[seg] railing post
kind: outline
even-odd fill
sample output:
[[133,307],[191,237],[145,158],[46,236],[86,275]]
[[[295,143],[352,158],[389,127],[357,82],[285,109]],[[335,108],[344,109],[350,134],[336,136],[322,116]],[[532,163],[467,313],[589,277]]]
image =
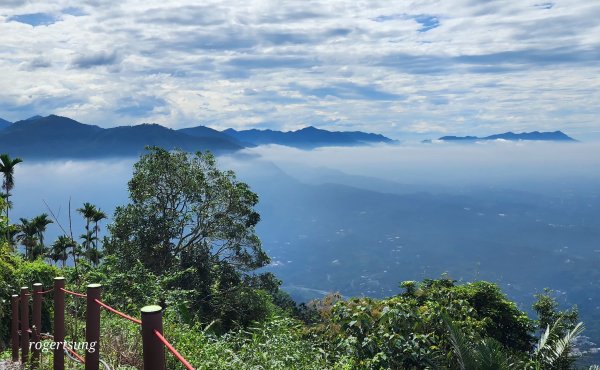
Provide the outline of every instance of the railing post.
[[19,295],[12,295],[11,298],[12,320],[11,325],[11,337],[12,344],[11,342],[12,352],[12,361],[16,363],[19,359],[19,336],[18,332],[19,326]]
[[160,306],[152,305],[150,306],[146,306],[141,309],[142,333],[143,357],[144,365],[144,369],[161,370],[166,370],[165,363],[165,352],[163,344],[154,333],[154,329],[163,334],[162,315],[162,309]]
[[99,370],[100,333],[100,305],[95,300],[100,300],[101,296],[101,284],[91,284],[87,286],[87,301],[86,324],[86,335],[87,349],[85,359],[85,370]]
[[64,347],[63,347],[65,336],[65,292],[62,290],[65,286],[65,277],[56,277],[54,280],[54,328],[53,339],[55,343],[57,343],[53,356],[53,370],[64,370]]
[[34,283],[33,286],[33,316],[32,323],[33,321],[32,334],[33,349],[32,352],[32,365],[35,366],[39,364],[40,358],[40,348],[35,345],[40,342],[41,325],[42,295],[42,283]]
[[22,287],[21,290],[20,302],[21,314],[21,363],[26,364],[28,360],[29,350],[29,294],[28,287]]

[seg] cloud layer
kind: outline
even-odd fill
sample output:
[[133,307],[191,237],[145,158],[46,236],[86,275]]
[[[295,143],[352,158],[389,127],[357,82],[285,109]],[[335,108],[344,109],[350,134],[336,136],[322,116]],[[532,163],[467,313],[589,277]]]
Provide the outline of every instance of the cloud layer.
[[191,0],[172,2],[152,0],[141,3],[137,1],[78,0],[30,1],[13,0],[0,4],[0,31],[4,45],[0,52],[0,117],[14,121],[35,114],[62,114],[102,127],[151,121],[177,128],[203,123],[215,127],[253,127],[291,129],[312,125],[332,129],[377,131],[399,139],[411,135],[434,136],[441,133],[484,135],[506,130],[563,130],[581,139],[599,134],[600,86],[600,3],[570,0],[542,3],[534,1],[505,2],[472,0],[403,2],[301,1],[207,1],[201,5]]

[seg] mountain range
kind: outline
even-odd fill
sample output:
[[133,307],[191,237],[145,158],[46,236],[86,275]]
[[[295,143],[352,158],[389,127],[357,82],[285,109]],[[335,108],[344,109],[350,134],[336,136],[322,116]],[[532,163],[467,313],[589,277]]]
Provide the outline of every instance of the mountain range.
[[358,131],[348,132],[335,132],[324,130],[310,126],[299,130],[286,132],[271,130],[262,130],[254,129],[238,131],[230,128],[222,132],[242,143],[251,143],[256,145],[269,144],[276,144],[304,148],[308,149],[323,146],[342,146],[362,144],[383,143],[391,143],[395,141],[380,134],[366,133]]
[[175,130],[156,124],[145,124],[107,128],[81,123],[67,117],[51,115],[45,117],[37,116],[13,123],[0,120],[0,151],[10,153],[15,156],[34,158],[85,158],[108,157],[136,155],[142,152],[145,146],[152,145],[170,149],[178,148],[189,151],[209,150],[216,153],[231,152],[247,147],[265,144],[277,144],[303,148],[313,148],[321,146],[340,145],[349,146],[376,143],[390,143],[394,141],[382,135],[359,132],[335,132],[309,127],[296,131],[286,132],[267,130],[254,130],[238,131],[231,129],[220,131],[204,126]]
[[[452,141],[469,142],[476,141],[499,140],[518,141],[522,140],[533,141],[553,141],[572,142],[577,141],[561,131],[545,132],[534,131],[532,132],[527,132],[519,133],[507,132],[499,134],[496,134],[484,137],[470,136],[444,136],[439,138],[440,141]],[[431,142],[429,140],[425,142]]]

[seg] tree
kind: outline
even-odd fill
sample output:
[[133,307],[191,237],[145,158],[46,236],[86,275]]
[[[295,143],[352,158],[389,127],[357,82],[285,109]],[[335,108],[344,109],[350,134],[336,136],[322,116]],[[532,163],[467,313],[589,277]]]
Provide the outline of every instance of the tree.
[[85,229],[86,233],[82,235],[82,239],[84,239],[83,247],[84,247],[86,253],[88,252],[92,244],[93,231],[90,230],[90,225],[95,215],[98,211],[96,207],[92,204],[88,202],[85,202],[82,208],[76,210],[83,216],[86,221]]
[[[500,370],[516,368],[530,370],[571,370],[576,357],[571,354],[572,343],[580,336],[584,329],[583,323],[578,323],[564,334],[561,329],[561,318],[543,331],[537,344],[532,352],[522,352],[520,359],[516,353],[512,353],[495,340],[491,338],[486,338],[472,342],[468,340],[458,326],[445,315],[444,320],[448,328],[448,332],[454,355],[461,370],[482,370],[495,369]],[[570,363],[564,360],[570,358]]]
[[131,202],[116,209],[113,222],[109,227],[110,237],[105,240],[105,252],[114,257],[120,271],[131,269],[139,262],[152,273],[162,277],[167,289],[185,290],[195,313],[202,314],[202,318],[217,317],[228,323],[254,319],[244,315],[251,311],[232,303],[243,296],[245,301],[255,302],[252,289],[258,280],[253,275],[253,271],[270,263],[255,232],[255,227],[261,218],[254,209],[259,197],[244,183],[237,180],[233,172],[218,170],[213,154],[199,152],[193,155],[180,151],[170,152],[153,146],[134,166],[134,174],[128,184]]
[[71,239],[67,236],[61,235],[52,245],[48,255],[48,257],[55,262],[61,261],[63,267],[64,267],[68,258],[69,248],[73,248],[73,243]]
[[48,214],[44,213],[40,215],[35,217],[31,220],[31,221],[36,229],[37,231],[37,236],[42,249],[45,249],[44,240],[44,234],[48,225],[54,222],[48,218]]
[[548,368],[557,369],[570,369],[576,360],[571,354],[571,341],[564,339],[574,336],[572,332],[577,332],[581,326],[579,322],[578,311],[576,306],[565,310],[559,310],[559,305],[554,296],[554,292],[546,288],[543,293],[534,295],[537,299],[533,306],[534,311],[538,314],[538,329],[541,333],[541,338],[536,350],[536,357],[539,363],[548,365]]
[[7,203],[6,199],[3,195],[0,199],[0,243],[6,242],[8,246],[10,246],[13,251],[16,245],[15,236],[19,233],[19,229],[18,225],[9,224],[8,219],[3,212],[5,209]]
[[[95,235],[94,240],[95,238],[94,247],[95,251],[98,252],[98,238],[98,234],[100,230],[99,223],[102,220],[107,218],[106,214],[102,211],[99,209],[97,209],[92,218],[92,220],[94,223],[94,228],[93,228]],[[98,253],[94,254],[98,255]]]
[[[86,219],[85,232],[80,237],[83,241],[82,245],[83,249],[83,253],[87,260],[95,266],[99,264],[102,254],[98,249],[98,236],[99,228],[98,223],[102,220],[106,218],[106,214],[99,209],[94,205],[88,202],[85,202],[82,207],[76,210]],[[93,221],[94,227],[90,228]]]
[[25,259],[30,260],[34,260],[34,254],[36,251],[36,247],[38,243],[38,229],[32,221],[25,218],[20,218],[21,223],[18,227],[19,231],[16,238],[25,248]]
[[[5,210],[7,220],[9,220],[9,209],[11,204],[9,199],[10,195],[10,191],[14,188],[14,170],[17,164],[22,162],[22,158],[12,158],[7,154],[0,154],[0,171],[4,177],[2,186],[5,192],[3,197],[6,199]],[[7,233],[7,239],[9,239],[9,235]]]
[[95,248],[91,248],[85,252],[87,260],[94,266],[98,266],[102,257],[102,252]]

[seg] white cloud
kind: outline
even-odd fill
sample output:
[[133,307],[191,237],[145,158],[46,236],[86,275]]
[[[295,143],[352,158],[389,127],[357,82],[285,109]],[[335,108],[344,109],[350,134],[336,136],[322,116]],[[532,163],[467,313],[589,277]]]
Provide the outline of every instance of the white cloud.
[[448,132],[448,128],[437,124],[432,124],[428,122],[422,121],[415,123],[407,128],[407,131],[421,134],[436,133],[444,133]]
[[[218,128],[259,126],[275,128],[294,128],[311,124],[333,129],[356,129],[379,132],[398,138],[409,133],[447,132],[458,134],[484,134],[512,130],[564,130],[577,137],[596,129],[600,97],[600,81],[592,76],[600,74],[600,30],[596,20],[600,15],[600,4],[571,0],[540,7],[536,1],[439,1],[403,2],[299,1],[277,2],[209,1],[200,6],[192,0],[174,2],[126,0],[118,3],[101,0],[57,1],[13,1],[0,5],[0,32],[4,36],[0,59],[0,117],[13,120],[36,114],[62,113],[82,121],[107,126],[153,121],[177,128],[205,122]],[[8,19],[22,14],[51,14],[57,22],[35,27]],[[123,109],[124,98],[137,103],[140,109]],[[152,101],[160,103],[155,109],[145,109]]]
[[[595,170],[600,164],[600,143],[563,143],[541,142],[520,142],[497,140],[473,144],[435,143],[431,144],[409,143],[398,145],[379,145],[359,147],[326,147],[308,151],[276,145],[259,146],[255,148],[245,149],[245,153],[268,162],[272,162],[285,171],[301,178],[314,176],[314,180],[318,180],[318,169],[323,168],[340,171],[349,174],[389,180],[403,184],[427,184],[443,186],[467,186],[480,185],[503,188],[538,190],[535,186],[547,189],[554,185],[558,187],[570,183],[577,183],[594,189],[600,182],[600,173]],[[226,168],[236,161],[221,159]]]

